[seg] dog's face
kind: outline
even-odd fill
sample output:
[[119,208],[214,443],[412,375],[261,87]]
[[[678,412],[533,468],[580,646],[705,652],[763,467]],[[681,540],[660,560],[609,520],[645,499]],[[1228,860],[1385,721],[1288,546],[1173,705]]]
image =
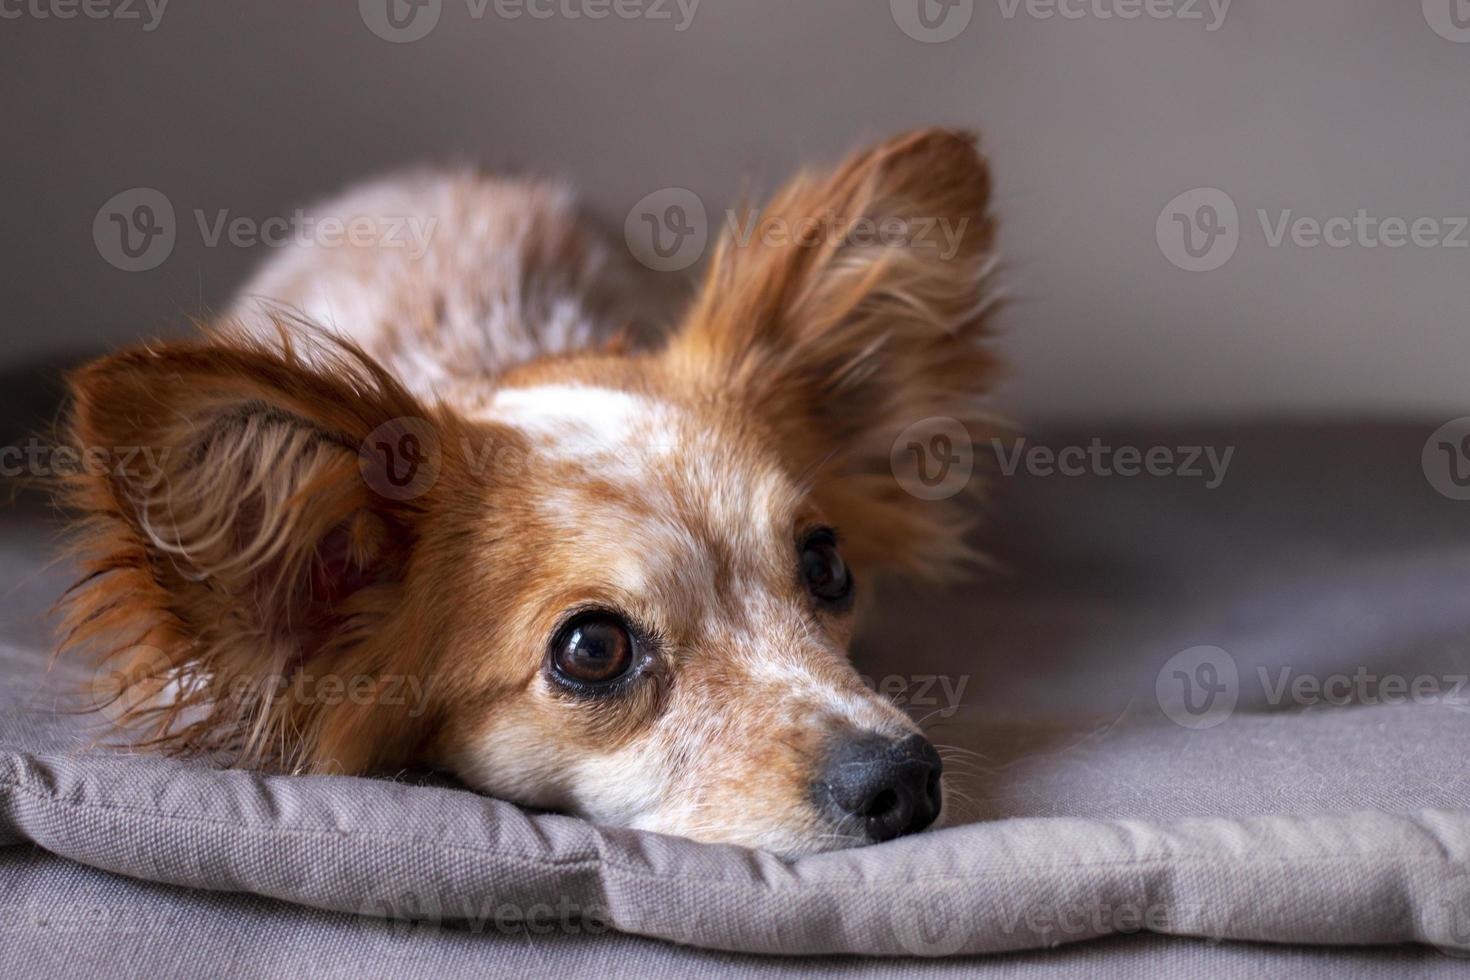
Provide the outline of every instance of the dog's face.
[[683,391],[652,364],[637,372],[638,391],[587,383],[616,373],[617,365],[591,360],[560,366],[552,379],[500,389],[487,406],[484,441],[510,445],[517,476],[513,501],[499,487],[487,487],[468,586],[487,603],[467,603],[444,653],[476,676],[438,741],[443,763],[472,785],[502,798],[583,814],[600,822],[757,846],[786,854],[889,837],[926,826],[939,810],[939,761],[907,716],[866,688],[846,658],[858,585],[829,518],[739,407]]
[[[233,336],[114,355],[76,375],[72,438],[82,445],[166,447],[164,471],[77,478],[70,501],[89,516],[87,579],[71,601],[69,643],[95,647],[120,634],[146,647],[140,687],[176,681],[173,701],[134,712],[171,746],[229,748],[246,761],[314,772],[434,765],[495,796],[623,825],[763,848],[788,855],[886,839],[927,826],[940,810],[939,756],[904,714],[865,687],[846,657],[855,612],[872,577],[890,568],[934,575],[960,554],[961,510],[908,494],[893,477],[889,453],[899,432],[934,416],[976,421],[975,399],[992,384],[994,361],[979,345],[990,240],[985,169],[968,140],[935,130],[878,147],[824,180],[798,179],[761,215],[748,242],[726,241],[685,321],[663,349],[533,361],[451,405],[423,406],[366,357],[317,349],[309,356]],[[407,492],[381,479],[395,448],[431,446],[433,478]],[[367,698],[296,697],[280,678],[330,677]],[[862,221],[905,224],[911,238],[850,238]],[[915,229],[959,229],[951,250]],[[421,697],[390,699],[408,677]]]

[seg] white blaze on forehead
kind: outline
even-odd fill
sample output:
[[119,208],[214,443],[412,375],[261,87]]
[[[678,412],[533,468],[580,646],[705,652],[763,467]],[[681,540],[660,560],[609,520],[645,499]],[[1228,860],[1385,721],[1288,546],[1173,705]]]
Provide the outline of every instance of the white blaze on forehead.
[[[690,596],[713,596],[718,578],[714,558],[684,515],[697,510],[704,526],[722,537],[740,564],[781,563],[786,560],[785,528],[792,506],[792,490],[778,470],[749,463],[730,450],[719,434],[676,404],[619,389],[571,382],[499,389],[477,418],[515,429],[530,441],[532,458],[575,465],[559,467],[555,475],[564,482],[541,491],[535,502],[540,512],[584,548],[601,548],[607,581],[632,594],[646,594],[662,587]],[[630,508],[600,491],[605,481],[619,482],[640,498],[642,506]]]
[[[665,499],[670,491],[666,481],[658,479],[691,455],[689,446],[676,457],[675,450],[681,441],[678,410],[671,404],[621,390],[576,383],[500,389],[479,418],[513,428],[531,440],[533,458],[585,464],[585,476],[602,481],[617,480],[647,499],[653,512],[667,514],[675,510]],[[617,547],[609,552],[605,565],[609,582],[632,594],[645,593],[653,582],[671,578],[694,548],[686,529],[669,519],[650,519],[600,495],[591,501],[573,476],[568,484],[551,488],[536,500],[540,511],[574,537],[594,531],[599,541],[615,534]],[[685,560],[684,568],[698,565]]]
[[559,455],[584,455],[640,448],[656,454],[672,449],[672,409],[666,404],[624,391],[594,386],[558,384],[499,390],[482,418],[514,427],[536,441],[536,450]]

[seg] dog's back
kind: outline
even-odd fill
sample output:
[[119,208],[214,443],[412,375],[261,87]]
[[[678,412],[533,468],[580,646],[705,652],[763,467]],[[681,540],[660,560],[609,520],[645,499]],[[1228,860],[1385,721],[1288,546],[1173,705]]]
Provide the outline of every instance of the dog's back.
[[230,319],[253,331],[274,331],[280,321],[298,319],[349,337],[392,371],[415,395],[452,397],[465,381],[479,382],[539,356],[602,346],[622,335],[635,342],[652,332],[652,298],[642,271],[580,212],[568,187],[545,180],[494,178],[463,169],[415,171],[367,183],[304,210],[302,218],[311,234],[283,248],[246,283],[235,300]]

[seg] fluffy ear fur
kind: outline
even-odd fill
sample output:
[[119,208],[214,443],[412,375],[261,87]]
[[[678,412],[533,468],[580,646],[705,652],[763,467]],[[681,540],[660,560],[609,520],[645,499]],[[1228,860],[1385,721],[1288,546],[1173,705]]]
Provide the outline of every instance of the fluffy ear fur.
[[[404,617],[401,586],[436,490],[422,475],[418,487],[396,488],[377,467],[405,464],[381,455],[400,445],[414,448],[452,423],[421,405],[375,363],[350,346],[313,347],[309,356],[282,330],[278,343],[227,337],[132,349],[94,362],[69,378],[73,402],[66,433],[67,444],[108,464],[82,467],[63,487],[65,502],[82,517],[77,547],[84,575],[62,600],[62,651],[82,649],[97,657],[110,716],[170,749],[218,751],[242,763],[301,769],[359,769],[380,760],[358,758],[375,740],[351,738],[356,698],[300,691],[301,677],[333,675],[332,687],[357,683],[361,700],[373,702],[390,645],[398,657],[415,646],[402,635],[394,645],[390,616]],[[403,743],[412,744],[415,720],[404,717]]]
[[814,495],[839,526],[851,556],[870,565],[897,565],[918,573],[936,573],[963,555],[964,509],[951,501],[921,499],[903,488],[890,461],[895,439],[911,425],[927,433],[936,418],[955,418],[975,440],[986,429],[977,402],[997,378],[998,362],[980,343],[993,297],[985,282],[993,265],[988,170],[969,134],[933,129],[902,136],[858,155],[827,177],[798,176],[759,215],[748,216],[722,240],[690,316],[665,353],[676,371],[698,377],[709,389],[729,391],[774,433],[795,472],[810,474]]

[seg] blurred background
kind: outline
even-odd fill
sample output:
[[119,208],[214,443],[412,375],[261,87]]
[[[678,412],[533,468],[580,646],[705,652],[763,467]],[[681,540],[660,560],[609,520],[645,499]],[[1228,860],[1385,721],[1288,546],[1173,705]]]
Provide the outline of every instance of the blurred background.
[[[802,162],[833,160],[861,143],[931,122],[979,128],[994,168],[1010,305],[999,321],[1014,371],[999,406],[1027,424],[1259,418],[1444,418],[1464,414],[1465,365],[1470,364],[1470,183],[1470,5],[1461,0],[866,0],[350,0],[213,4],[132,0],[7,0],[0,4],[1,128],[6,140],[0,292],[6,314],[0,380],[13,401],[44,403],[56,367],[135,338],[187,330],[187,317],[220,307],[270,248],[210,239],[222,219],[262,223],[363,177],[425,161],[466,161],[568,177],[615,233],[647,196],[669,187],[693,190],[716,224],[742,194],[760,196]],[[144,200],[174,212],[164,257],[118,255],[117,238]]]

